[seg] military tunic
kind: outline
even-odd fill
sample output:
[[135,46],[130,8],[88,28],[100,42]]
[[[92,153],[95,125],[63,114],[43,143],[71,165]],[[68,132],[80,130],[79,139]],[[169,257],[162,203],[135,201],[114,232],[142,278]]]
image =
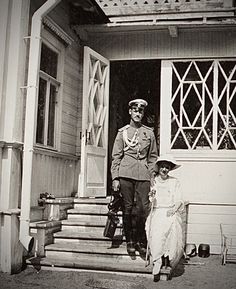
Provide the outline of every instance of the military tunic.
[[111,170],[112,180],[119,178],[127,178],[139,181],[149,181],[154,171],[155,164],[157,159],[157,149],[155,137],[152,128],[142,125],[138,128],[133,127],[129,125],[126,125],[118,131],[114,144],[112,154],[112,161]]

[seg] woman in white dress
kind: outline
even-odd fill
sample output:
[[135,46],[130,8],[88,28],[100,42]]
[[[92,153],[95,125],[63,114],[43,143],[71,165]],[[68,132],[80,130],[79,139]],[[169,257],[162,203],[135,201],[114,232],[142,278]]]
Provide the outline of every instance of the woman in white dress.
[[179,212],[184,209],[184,204],[181,198],[180,183],[177,179],[169,175],[169,171],[173,170],[179,167],[179,166],[171,155],[166,155],[164,156],[160,156],[157,162],[157,174],[155,178],[154,184],[151,189],[150,200],[152,203],[153,208],[148,217],[146,223],[146,232],[148,240],[149,249],[153,264],[153,275],[157,277],[164,262],[166,266],[174,267],[183,255],[183,245],[182,222]]

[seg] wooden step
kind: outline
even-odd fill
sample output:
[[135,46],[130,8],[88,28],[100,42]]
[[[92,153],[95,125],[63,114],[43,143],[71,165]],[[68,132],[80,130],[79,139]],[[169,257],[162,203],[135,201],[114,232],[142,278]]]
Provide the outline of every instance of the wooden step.
[[77,252],[73,251],[62,251],[64,250],[51,251],[47,250],[49,251],[46,251],[46,257],[55,258],[57,257],[63,259],[77,258],[80,259],[92,258],[94,260],[101,258],[105,259],[110,260],[110,263],[116,262],[120,260],[127,260],[131,261],[133,259],[131,258],[139,260],[135,262],[141,262],[145,267],[145,262],[138,254],[135,256],[130,257],[129,255],[114,254],[94,253]]
[[105,246],[109,247],[113,246],[110,244],[118,242],[119,244],[121,243],[120,238],[121,240],[121,237],[123,242],[123,238],[122,236],[116,239],[112,240],[111,240],[107,238],[106,240],[94,240],[86,239],[77,239],[59,238],[55,238],[54,240],[54,244],[65,243],[67,242],[80,244],[83,245],[89,245],[91,244],[96,247],[99,246]]
[[72,226],[70,227],[79,226],[86,226],[91,228],[92,227],[103,227],[104,229],[105,224],[103,220],[101,221],[100,219],[96,218],[93,219],[93,223],[92,221],[84,220],[83,219],[74,217],[75,218],[72,218],[60,221],[63,229],[63,226]]
[[108,211],[108,209],[107,205],[88,204],[87,204],[76,204],[78,205],[73,208],[75,209],[71,209],[67,210],[67,213],[70,214],[83,214],[100,215],[107,215]]
[[63,268],[74,269],[78,269],[100,271],[107,271],[117,273],[117,272],[128,273],[132,273],[150,274],[152,269],[151,266],[145,267],[145,261],[141,260],[140,262],[140,258],[132,259],[128,259],[120,258],[112,259],[109,257],[105,257],[101,256],[95,259],[94,256],[78,257],[72,256],[64,258],[58,257],[47,257],[39,259],[40,258],[35,257],[27,260],[27,264],[35,267],[44,266],[56,267]]
[[68,220],[69,220],[77,219],[77,221],[91,223],[95,223],[99,222],[101,224],[105,226],[107,220],[107,216],[103,215],[84,215],[73,213],[75,214],[68,214]]
[[92,199],[94,198],[74,199],[74,209],[68,209],[68,220],[61,220],[62,230],[54,234],[54,243],[46,246],[45,249],[46,258],[32,258],[26,262],[30,266],[46,266],[78,270],[110,271],[111,272],[150,274],[152,270],[151,266],[145,268],[145,262],[137,252],[132,256],[127,255],[125,239],[122,233],[122,214],[119,212],[120,223],[117,228],[114,239],[112,240],[103,236],[104,229],[107,219],[108,208],[107,208],[110,198]]
[[[63,224],[65,225],[62,225],[61,231],[66,230],[66,231],[71,230],[78,232],[92,232],[90,231],[96,232],[101,235],[103,234],[104,230],[104,226],[87,226],[75,224],[71,226],[72,225]],[[118,224],[117,227],[117,231],[122,228],[121,224]]]
[[[100,218],[93,218],[93,223],[91,220],[87,220],[88,218],[84,217],[86,218],[79,217],[79,218],[72,217],[74,218],[66,219],[68,220],[63,220],[61,221],[62,229],[69,228],[74,229],[77,227],[86,227],[90,230],[93,230],[94,227],[102,227],[104,230],[105,225],[104,221],[108,220],[106,219],[108,218],[100,220]],[[118,227],[122,226],[122,218],[123,217],[119,216],[119,220]],[[86,220],[84,220],[85,218]]]
[[[109,212],[107,208],[91,207],[90,209],[89,205],[85,205],[84,207],[71,209],[67,210],[68,215],[93,215],[98,216],[96,215],[103,216],[107,216],[108,212]],[[120,210],[117,214],[118,216],[122,216],[122,212]]]
[[[52,257],[50,258],[57,257],[67,259],[72,257],[84,258],[88,258],[92,257],[95,259],[102,257],[110,258],[111,262],[115,262],[119,259],[131,259],[127,252],[125,243],[122,243],[116,246],[111,246],[111,244],[108,246],[105,245],[95,246],[91,243],[89,244],[85,244],[73,242],[64,242],[48,245],[45,249],[46,253],[46,257]],[[144,259],[140,257],[139,252],[135,252],[137,253],[131,257],[139,260],[143,265]]]
[[63,251],[67,252],[67,251],[83,253],[95,254],[116,255],[127,255],[126,246],[125,242],[120,241],[122,242],[116,244],[111,242],[107,243],[103,243],[99,246],[94,245],[92,242],[88,243],[79,243],[67,241],[68,242],[64,242],[52,244],[46,246],[46,251]]
[[110,201],[110,197],[106,197],[108,198],[78,198],[74,199],[74,203],[76,207],[76,204],[90,204],[107,205]]
[[[83,231],[77,232],[76,230],[72,230],[71,229],[67,230],[63,230],[58,232],[54,234],[54,238],[74,239],[89,239],[102,240],[106,240],[109,239],[105,237],[99,232],[91,230],[86,232],[87,231],[81,232]],[[116,235],[120,235],[121,233],[121,232],[118,228],[115,234]]]

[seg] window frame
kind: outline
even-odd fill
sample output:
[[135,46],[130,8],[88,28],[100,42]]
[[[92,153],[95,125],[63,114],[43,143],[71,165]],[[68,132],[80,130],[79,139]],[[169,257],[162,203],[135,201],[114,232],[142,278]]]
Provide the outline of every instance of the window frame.
[[[45,72],[40,70],[40,66],[39,64],[38,81],[38,88],[39,84],[40,78],[47,82],[46,86],[54,85],[56,88],[55,112],[54,121],[54,146],[47,145],[48,137],[48,129],[44,131],[44,143],[42,144],[36,142],[37,127],[38,107],[38,103],[39,89],[37,96],[36,119],[35,138],[35,147],[41,148],[49,150],[60,151],[60,143],[61,133],[60,135],[61,127],[62,100],[63,82],[64,60],[65,49],[64,45],[51,33],[45,28],[42,31],[42,38],[41,45],[44,44],[58,55],[57,72],[57,77],[56,79],[50,75]],[[50,95],[50,91],[47,87],[46,95],[46,103],[45,108],[47,116],[48,117],[44,117],[44,127],[48,127],[49,105]],[[40,57],[41,59],[41,52]]]
[[[202,59],[184,59],[162,60],[161,67],[161,95],[160,99],[161,103],[160,108],[160,154],[169,153],[170,152],[180,159],[186,159],[197,160],[201,159],[208,160],[215,160],[232,161],[232,159],[236,160],[236,149],[231,150],[227,150],[197,149],[175,149],[171,148],[171,129],[172,93],[172,63],[178,62],[207,61],[217,62],[226,61],[235,61],[236,63],[236,58],[218,58]],[[215,111],[217,105],[218,97],[218,88],[217,90],[218,83],[216,78],[213,82],[214,89],[213,87],[213,110],[214,110],[213,114],[218,114],[218,109],[216,113]],[[213,121],[217,121],[213,117]]]

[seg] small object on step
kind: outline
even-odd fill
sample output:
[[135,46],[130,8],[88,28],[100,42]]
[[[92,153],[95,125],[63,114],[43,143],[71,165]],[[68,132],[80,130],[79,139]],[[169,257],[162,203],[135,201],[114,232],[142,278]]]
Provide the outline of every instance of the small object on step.
[[210,256],[210,245],[208,244],[200,244],[198,248],[198,255],[199,257],[206,258]]
[[189,257],[193,257],[197,255],[197,249],[195,244],[186,244],[185,249],[185,254]]
[[38,199],[38,206],[44,206],[45,204],[45,199],[40,199],[42,198]]
[[52,194],[50,194],[46,192],[42,193],[40,193],[40,199],[44,200],[47,199],[55,199],[55,196]]
[[55,196],[52,194],[48,194],[47,197],[47,199],[55,199]]
[[71,194],[71,197],[78,198],[78,192],[74,191],[76,192],[72,192]]

